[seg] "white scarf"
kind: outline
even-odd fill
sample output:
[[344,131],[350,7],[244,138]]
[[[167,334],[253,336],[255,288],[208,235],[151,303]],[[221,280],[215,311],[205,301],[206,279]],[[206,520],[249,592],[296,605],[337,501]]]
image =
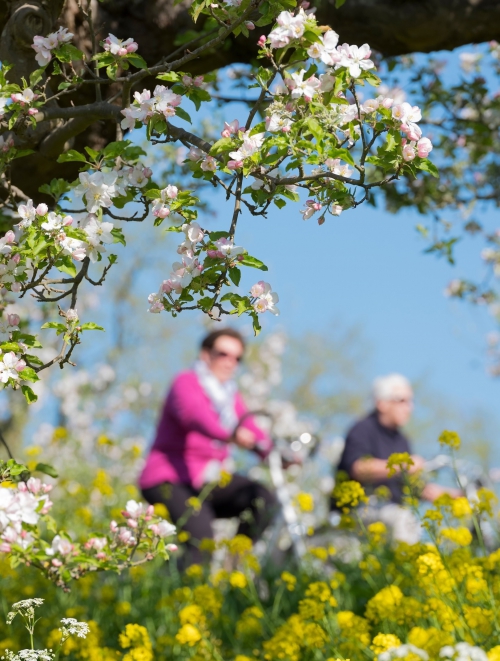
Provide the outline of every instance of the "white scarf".
[[223,383],[218,380],[205,362],[201,360],[197,360],[194,366],[194,370],[197,376],[199,382],[204,391],[209,398],[215,410],[219,416],[220,423],[223,428],[229,431],[233,431],[238,422],[238,417],[235,410],[235,397],[237,390],[237,386],[235,380],[230,380]]

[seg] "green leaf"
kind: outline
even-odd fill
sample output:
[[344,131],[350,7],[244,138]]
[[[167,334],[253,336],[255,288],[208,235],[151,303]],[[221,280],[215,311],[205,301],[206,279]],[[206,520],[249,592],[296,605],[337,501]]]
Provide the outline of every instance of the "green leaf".
[[62,154],[60,154],[57,160],[58,163],[61,163],[75,161],[87,163],[87,159],[84,155],[77,151],[72,149],[71,149],[66,152]]
[[37,401],[38,398],[30,387],[26,385],[21,385],[21,389],[23,393],[28,404],[31,404]]
[[82,331],[87,330],[95,330],[104,331],[105,329],[94,322],[89,322],[82,324],[80,327]]
[[274,198],[273,202],[279,209],[284,208],[282,207],[286,206],[286,201],[280,198]]
[[176,115],[177,116],[186,121],[192,124],[191,120],[190,115],[183,109],[178,106],[175,111]]
[[146,62],[141,56],[136,53],[132,53],[127,55],[127,60],[135,67],[141,69],[146,69],[149,67],[148,66]]
[[114,239],[114,243],[120,243],[126,246],[126,241],[122,231],[117,228],[115,228],[111,230],[111,234],[113,235]]
[[229,232],[225,231],[215,231],[217,232],[212,232],[208,235],[211,241],[216,241],[221,238],[225,238],[229,237]]
[[22,379],[28,381],[35,382],[39,380],[39,378],[36,372],[33,368],[29,367],[25,367],[19,374]]
[[35,467],[34,471],[41,472],[54,478],[58,478],[58,473],[54,467],[48,464],[42,463],[38,463]]
[[439,173],[438,169],[430,160],[426,159],[422,159],[422,161],[417,165],[418,169],[428,172],[435,178],[439,178]]
[[158,74],[157,79],[165,81],[173,82],[177,82],[181,80],[181,76],[179,73],[173,72],[165,72],[167,73]]
[[230,280],[232,281],[234,285],[238,286],[240,282],[241,278],[241,270],[235,267],[231,267],[233,268],[229,268],[228,273]]
[[82,52],[71,44],[67,43],[64,44],[54,51],[55,56],[61,61],[66,62],[76,61],[83,60],[84,56]]
[[95,160],[98,158],[99,154],[99,152],[87,146],[84,147],[84,148],[87,153],[91,158]]
[[34,87],[43,77],[45,70],[44,68],[39,68],[32,72],[29,77],[30,85],[30,87]]
[[61,257],[56,261],[54,265],[60,272],[65,273],[71,277],[75,277],[77,273],[76,267],[70,255],[66,255]]
[[64,324],[56,322],[45,322],[41,327],[41,329],[56,329],[62,332],[66,331],[66,327]]
[[210,150],[210,155],[216,155],[222,152],[227,151],[233,146],[233,142],[231,138],[221,138],[215,142],[212,146]]
[[347,1],[345,0],[335,0],[335,6],[337,9],[341,7]]
[[113,254],[111,254],[108,256],[108,260],[110,264],[114,264],[116,263],[118,258],[117,255]]
[[106,67],[106,72],[109,78],[113,80],[115,80],[118,69],[118,64],[114,62]]
[[268,267],[260,260],[256,258],[249,255],[244,255],[242,260],[240,263],[243,265],[259,269],[263,271],[267,271]]
[[110,143],[104,148],[103,152],[103,156],[106,158],[114,159],[122,154],[125,149],[127,148],[130,143],[129,139],[122,141],[115,141]]

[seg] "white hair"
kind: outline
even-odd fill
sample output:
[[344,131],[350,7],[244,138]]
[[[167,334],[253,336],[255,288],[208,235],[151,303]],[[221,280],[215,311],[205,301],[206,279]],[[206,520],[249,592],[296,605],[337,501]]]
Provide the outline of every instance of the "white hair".
[[402,390],[411,390],[411,385],[408,379],[402,375],[395,373],[393,373],[388,375],[379,377],[374,380],[372,388],[373,396],[375,401],[386,401],[394,399],[398,397]]

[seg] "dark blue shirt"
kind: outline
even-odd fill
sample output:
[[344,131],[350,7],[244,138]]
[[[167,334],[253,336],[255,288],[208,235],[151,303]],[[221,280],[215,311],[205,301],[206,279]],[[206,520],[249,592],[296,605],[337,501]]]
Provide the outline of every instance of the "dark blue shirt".
[[[354,479],[352,475],[352,465],[359,459],[365,458],[388,459],[391,454],[407,452],[411,454],[410,442],[399,430],[383,426],[379,421],[377,412],[375,411],[357,423],[351,428],[346,437],[344,450],[337,470],[345,471],[351,479]],[[387,486],[391,493],[391,501],[395,503],[401,503],[403,483],[401,476],[396,476],[365,485],[367,493],[377,487],[383,485]]]

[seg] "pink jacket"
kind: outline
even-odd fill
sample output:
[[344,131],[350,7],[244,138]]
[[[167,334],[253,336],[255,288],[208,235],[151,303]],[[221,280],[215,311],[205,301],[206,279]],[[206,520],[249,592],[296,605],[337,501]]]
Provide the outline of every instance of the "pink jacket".
[[[203,483],[203,475],[208,463],[215,460],[222,461],[229,456],[228,442],[230,433],[220,425],[219,418],[209,398],[202,388],[194,371],[181,372],[175,379],[166,400],[157,430],[156,437],[139,480],[139,484],[142,489],[153,487],[165,482],[190,484],[199,489]],[[266,457],[271,448],[271,440],[262,430],[258,428],[252,418],[247,418],[242,425],[255,433],[258,446],[256,450],[260,456]],[[235,410],[239,419],[247,411],[241,395],[237,393],[235,400]]]

